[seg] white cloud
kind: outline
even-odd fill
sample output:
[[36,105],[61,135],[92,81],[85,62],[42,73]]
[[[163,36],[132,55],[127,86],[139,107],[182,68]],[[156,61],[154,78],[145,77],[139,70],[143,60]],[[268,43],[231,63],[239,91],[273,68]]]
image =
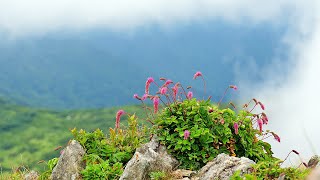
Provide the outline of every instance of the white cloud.
[[191,21],[202,21],[208,18],[222,18],[239,24],[245,17],[255,23],[266,21],[270,21],[275,22],[280,19],[282,14],[287,13],[288,8],[292,10],[295,6],[300,6],[300,2],[293,2],[289,0],[273,0],[269,1],[249,0],[147,0],[66,0],[30,0],[26,1],[14,0],[0,0],[0,30],[7,32],[12,35],[19,35],[43,33],[54,31],[69,29],[74,30],[80,30],[89,28],[102,27],[118,30],[122,30],[126,31],[138,27],[151,24],[158,24],[164,26],[180,22],[187,23]]
[[[290,150],[294,149],[300,152],[306,161],[312,154],[320,154],[320,142],[318,138],[320,137],[320,86],[319,82],[320,74],[320,12],[320,2],[313,1],[312,3],[304,4],[298,17],[293,20],[289,30],[284,38],[284,42],[289,46],[290,51],[289,63],[284,64],[274,59],[270,66],[266,67],[260,67],[252,66],[257,69],[256,73],[267,77],[267,81],[260,84],[256,84],[245,82],[246,73],[238,72],[244,89],[244,97],[249,97],[253,94],[266,104],[270,120],[270,124],[268,129],[273,129],[283,138],[281,143],[272,142],[274,152],[280,157],[284,158]],[[280,76],[281,71],[285,71],[290,73]]]

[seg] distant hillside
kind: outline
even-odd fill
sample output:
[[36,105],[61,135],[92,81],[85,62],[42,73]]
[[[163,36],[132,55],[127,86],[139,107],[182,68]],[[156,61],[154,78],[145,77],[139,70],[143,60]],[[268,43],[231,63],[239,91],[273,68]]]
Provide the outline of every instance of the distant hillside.
[[[0,95],[8,97],[19,103],[36,107],[47,107],[59,109],[68,108],[87,108],[123,105],[135,102],[131,97],[135,93],[142,94],[145,80],[149,75],[158,78],[162,76],[168,77],[175,81],[179,81],[188,85],[201,86],[201,82],[192,82],[192,74],[196,71],[201,70],[207,79],[210,95],[220,96],[226,86],[235,82],[234,68],[238,67],[243,71],[250,71],[250,63],[255,62],[258,68],[264,67],[270,63],[274,55],[286,55],[282,50],[281,38],[283,29],[272,29],[272,26],[261,25],[251,26],[233,26],[216,22],[211,25],[195,24],[169,30],[165,30],[154,27],[145,27],[134,33],[122,33],[108,32],[104,30],[96,30],[71,34],[65,33],[50,34],[38,38],[30,37],[10,42],[0,42]],[[257,81],[260,77],[250,77]]]
[[[32,168],[42,168],[45,164],[37,164],[38,161],[43,160],[48,160],[59,155],[59,151],[53,151],[56,147],[66,145],[67,141],[72,137],[69,129],[76,127],[79,129],[83,128],[88,131],[98,128],[102,129],[107,134],[109,127],[114,127],[115,115],[118,108],[96,109],[65,111],[56,111],[41,109],[31,108],[3,103],[5,100],[0,100],[0,135],[1,139],[0,144],[0,168],[2,172],[10,172],[12,167],[17,167],[21,165]],[[142,117],[140,106],[127,106],[122,108],[128,112],[132,113],[137,112],[139,117]],[[123,119],[122,123],[125,123],[125,119]]]

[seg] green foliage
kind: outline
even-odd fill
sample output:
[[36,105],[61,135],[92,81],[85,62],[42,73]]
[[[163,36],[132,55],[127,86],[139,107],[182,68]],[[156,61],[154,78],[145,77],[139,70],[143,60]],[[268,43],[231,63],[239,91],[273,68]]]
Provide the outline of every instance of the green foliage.
[[[220,153],[224,153],[240,157],[245,156],[255,161],[264,160],[272,157],[271,147],[268,143],[258,140],[257,136],[262,136],[258,129],[253,128],[253,114],[247,111],[243,110],[238,113],[228,108],[220,109],[216,106],[211,104],[210,101],[199,101],[194,98],[190,100],[185,100],[182,102],[176,102],[167,107],[160,113],[155,121],[156,124],[155,131],[159,137],[161,143],[167,146],[169,152],[175,156],[181,162],[181,168],[198,169],[214,158]],[[235,133],[234,123],[239,123],[239,128],[238,133]],[[190,133],[190,137],[184,139],[184,133],[187,129]]]
[[153,172],[149,173],[150,178],[152,179],[150,180],[165,180],[167,174],[165,172],[159,171],[155,171],[157,172]]
[[137,147],[141,144],[147,142],[149,136],[147,132],[148,129],[144,126],[138,126],[137,117],[134,115],[128,117],[128,126],[126,127],[124,126],[118,129],[114,129],[110,128],[108,137],[99,129],[89,133],[81,129],[82,130],[73,129],[72,133],[77,141],[85,148],[86,152],[84,159],[86,163],[86,168],[81,172],[84,179],[113,179],[120,176],[123,170],[123,165],[129,161],[133,155]]
[[234,174],[231,178],[231,180],[244,180],[242,179],[251,180],[258,180],[271,179],[269,180],[278,179],[281,175],[285,175],[284,179],[288,180],[297,179],[305,179],[310,172],[310,169],[305,169],[292,167],[282,168],[281,165],[282,161],[278,159],[274,158],[271,158],[271,159],[260,161],[252,167],[252,173],[248,174],[244,174],[242,177],[239,171]]
[[[53,150],[59,146],[63,148],[72,137],[69,130],[75,127],[79,129],[84,129],[90,132],[99,127],[106,132],[110,127],[114,127],[115,112],[117,111],[118,107],[111,108],[97,109],[70,110],[58,111],[26,107],[15,105],[10,103],[2,102],[0,97],[0,135],[2,140],[0,142],[0,167],[3,172],[11,172],[12,168],[16,168],[20,166],[24,166],[28,169],[32,169],[42,171],[46,168],[46,164],[40,163],[37,162],[44,160],[46,161],[60,155],[58,151]],[[136,112],[137,116],[144,118],[143,110],[138,106],[127,106],[121,108],[128,112]],[[124,117],[121,123],[126,124],[126,117]]]
[[82,178],[86,180],[96,179],[97,180],[108,180],[119,179],[123,171],[123,164],[118,162],[113,164],[112,167],[108,160],[106,161],[102,161],[96,164],[89,164],[87,165],[85,170],[82,171]]
[[39,178],[40,180],[44,180],[49,179],[50,175],[51,175],[52,171],[57,164],[59,159],[58,158],[54,158],[50,160],[47,162],[47,170],[41,174]]

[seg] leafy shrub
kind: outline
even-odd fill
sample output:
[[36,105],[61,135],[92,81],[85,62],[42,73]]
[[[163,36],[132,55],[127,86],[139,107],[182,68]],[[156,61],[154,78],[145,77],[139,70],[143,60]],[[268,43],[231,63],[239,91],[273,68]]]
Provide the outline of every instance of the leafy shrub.
[[103,180],[107,179],[119,179],[123,171],[123,164],[118,162],[113,164],[112,167],[110,164],[108,160],[107,161],[103,161],[97,164],[91,164],[87,165],[86,169],[82,171],[82,178],[85,179],[99,179]]
[[255,180],[274,179],[278,179],[279,176],[284,175],[284,179],[288,180],[297,179],[305,179],[310,172],[310,169],[295,168],[293,167],[281,168],[281,165],[283,161],[275,158],[274,158],[269,159],[264,161],[260,161],[252,167],[252,173],[241,176],[239,171],[234,174],[231,178],[231,180],[244,180],[242,179],[251,180]]
[[[272,135],[279,141],[281,140],[275,133],[262,130],[262,125],[268,123],[268,118],[264,112],[255,114],[251,112],[259,105],[263,111],[265,106],[260,102],[254,99],[244,106],[243,109],[236,112],[228,107],[224,108],[220,107],[221,102],[229,89],[238,90],[237,86],[233,85],[229,86],[218,103],[213,104],[210,100],[199,100],[193,97],[193,91],[186,92],[182,85],[178,82],[171,88],[173,81],[160,78],[165,82],[160,87],[151,77],[146,80],[145,94],[142,98],[134,94],[135,98],[143,102],[147,98],[152,99],[154,108],[153,110],[146,111],[153,124],[153,132],[158,136],[161,143],[166,146],[169,152],[180,161],[180,167],[195,170],[201,167],[221,153],[226,153],[231,155],[240,157],[244,156],[256,161],[264,160],[272,157],[271,145],[262,140]],[[149,95],[149,89],[153,82],[160,90],[154,95]],[[203,81],[205,90],[206,84],[201,72],[197,72],[194,76],[194,79],[201,77]],[[159,111],[159,102],[163,103],[162,111]],[[234,104],[230,101],[229,105],[236,109]],[[253,104],[250,111],[249,107],[252,102]],[[182,90],[180,94],[178,92]]]
[[50,160],[47,162],[47,170],[45,172],[41,173],[41,174],[39,178],[40,180],[44,180],[49,179],[49,178],[52,173],[52,171],[58,162],[59,159],[58,158],[54,158]]
[[[240,157],[244,156],[256,161],[262,160],[272,157],[272,152],[269,144],[258,139],[256,136],[261,134],[259,130],[253,128],[252,118],[253,114],[246,111],[240,111],[238,114],[229,108],[223,109],[219,109],[217,106],[211,105],[210,101],[197,101],[194,97],[193,99],[171,104],[171,105],[163,110],[155,121],[156,125],[157,125],[156,132],[162,144],[166,145],[169,152],[175,156],[181,163],[182,168],[198,169],[214,158],[220,153],[224,153]],[[235,122],[239,124],[237,132],[234,127]],[[185,137],[185,131],[189,132],[189,137]]]
[[86,163],[86,168],[81,172],[84,179],[115,179],[119,177],[122,173],[123,169],[123,165],[127,163],[133,155],[137,147],[141,144],[147,142],[148,139],[147,128],[143,126],[139,127],[136,116],[135,115],[129,116],[128,121],[128,127],[119,127],[114,129],[110,128],[109,134],[108,138],[99,128],[93,132],[89,133],[83,130],[72,129],[72,133],[77,141],[84,147],[86,151],[86,155],[84,156],[84,160]]

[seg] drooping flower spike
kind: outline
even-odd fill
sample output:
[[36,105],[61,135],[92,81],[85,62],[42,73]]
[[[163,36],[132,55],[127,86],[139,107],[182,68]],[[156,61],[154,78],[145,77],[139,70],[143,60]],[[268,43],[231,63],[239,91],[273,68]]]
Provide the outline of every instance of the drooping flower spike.
[[160,93],[161,95],[165,95],[167,93],[167,89],[169,89],[165,86],[160,89]]
[[167,86],[173,83],[173,81],[169,79],[169,80],[166,81],[164,85],[165,86]]
[[259,127],[259,131],[262,132],[263,120],[259,118],[257,121]]
[[137,95],[139,94],[135,94],[134,93],[133,98],[140,100],[142,99]]
[[116,115],[116,120],[115,127],[118,129],[120,126],[120,120],[121,116],[125,113],[124,110],[119,110]]
[[197,79],[195,78],[202,76],[202,73],[199,71],[195,73],[193,77],[193,79]]
[[235,90],[238,90],[238,87],[235,85],[230,85],[229,87]]
[[141,99],[143,101],[148,98],[148,94],[144,94]]
[[174,99],[176,99],[177,93],[178,95],[179,83],[176,83],[174,87],[172,88],[173,94]]
[[268,124],[268,118],[266,114],[264,113],[262,113],[262,118],[261,118],[263,122],[263,124]]
[[293,152],[298,155],[299,155],[299,152],[295,150],[292,150],[292,152]]
[[271,132],[275,139],[276,140],[279,142],[280,142],[280,137],[276,134],[273,132]]
[[193,95],[193,94],[190,90],[187,95],[187,97],[190,101],[192,99]]
[[258,103],[263,111],[264,109],[265,111],[265,106],[259,101]]
[[154,80],[152,77],[149,77],[146,82],[145,89],[145,94],[149,94],[149,88],[151,83],[155,81]]
[[159,103],[159,97],[158,96],[154,96],[152,100],[153,100],[154,112],[155,113],[159,112],[158,111]]

